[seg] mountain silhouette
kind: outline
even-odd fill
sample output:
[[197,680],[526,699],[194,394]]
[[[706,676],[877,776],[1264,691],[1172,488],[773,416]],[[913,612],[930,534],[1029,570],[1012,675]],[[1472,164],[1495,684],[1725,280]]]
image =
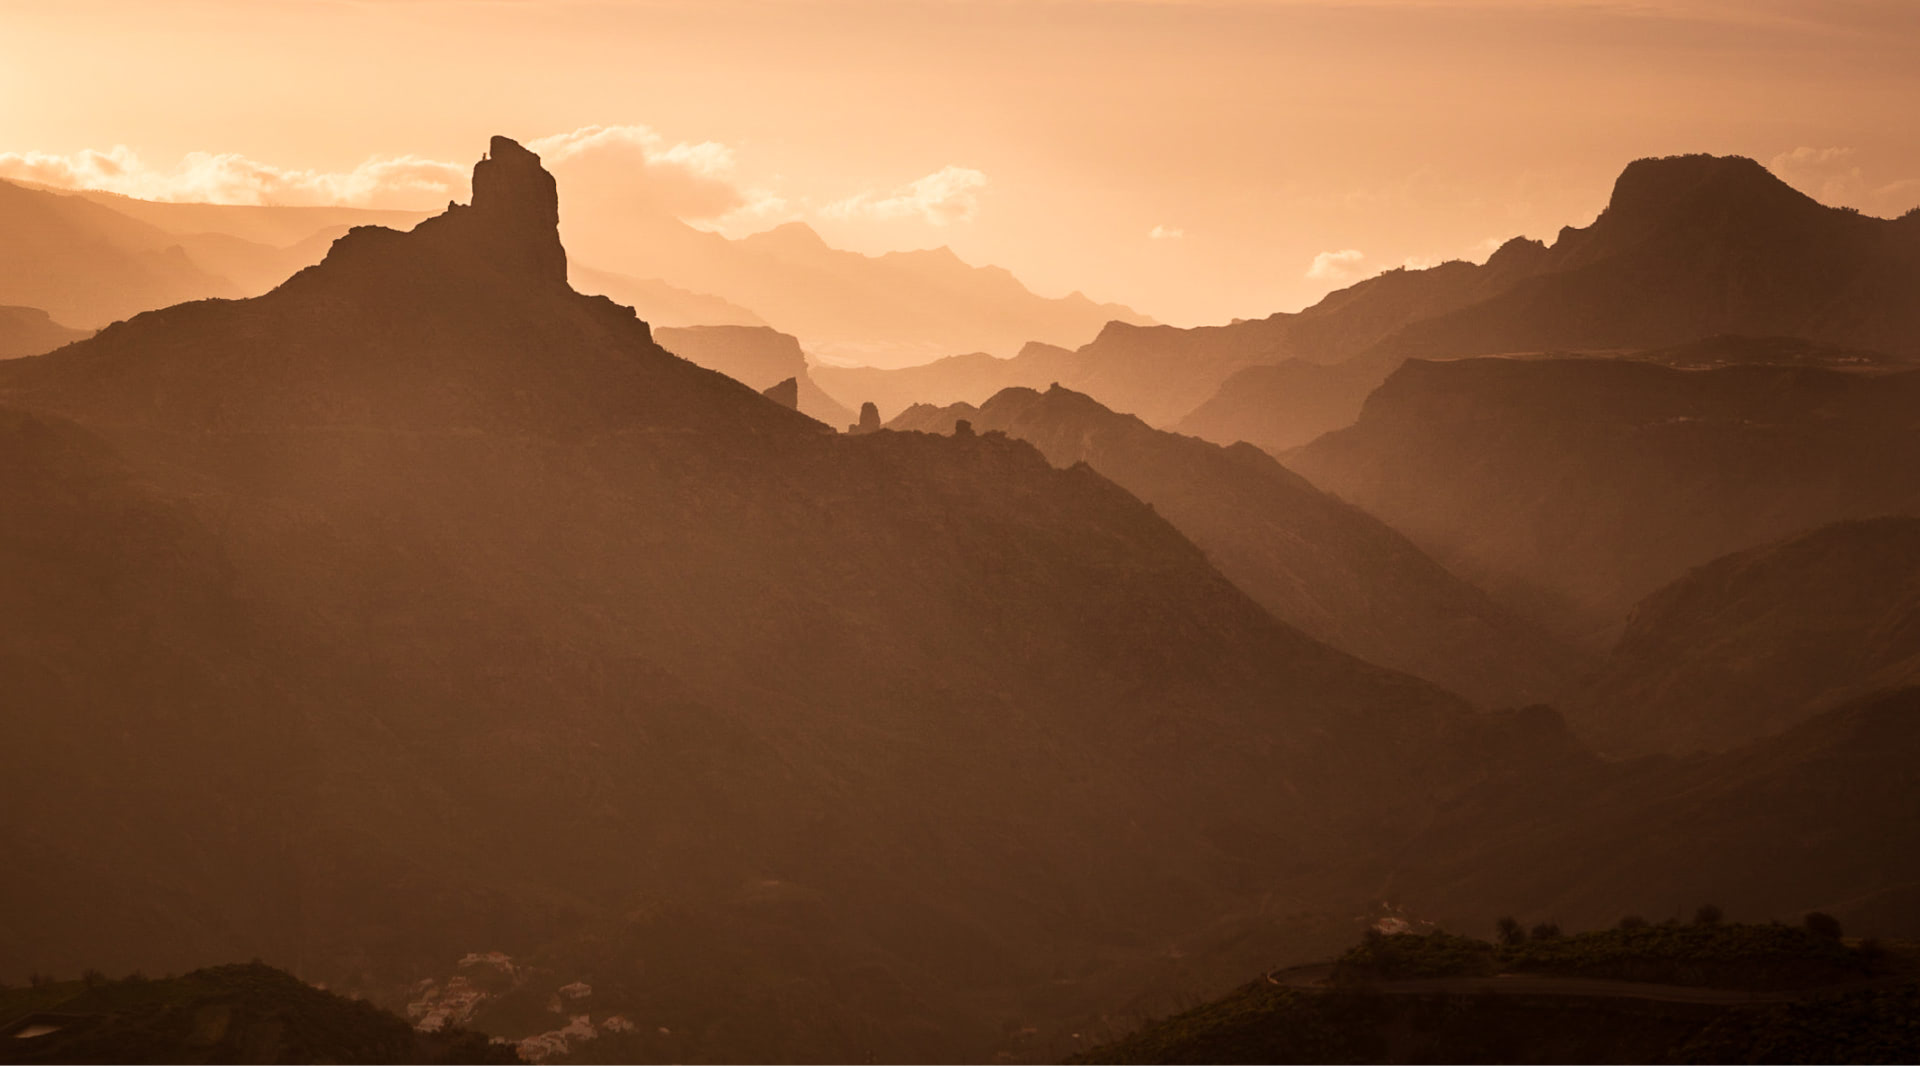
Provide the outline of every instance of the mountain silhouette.
[[1554,351],[1605,354],[1685,345],[1718,336],[1782,337],[1910,359],[1920,354],[1920,313],[1908,295],[1920,287],[1920,213],[1889,221],[1822,205],[1791,188],[1750,159],[1698,155],[1634,161],[1621,173],[1606,210],[1587,228],[1565,227],[1551,245],[1515,237],[1482,265],[1455,262],[1424,270],[1394,270],[1332,294],[1304,312],[1167,337],[1162,357],[1202,367],[1220,387],[1216,395],[1183,411],[1178,429],[1225,443],[1245,439],[1279,452],[1352,421],[1366,395],[1404,359]]
[[1122,305],[1097,303],[1076,292],[1060,299],[1037,296],[1004,268],[969,265],[946,247],[869,256],[831,247],[806,223],[793,222],[737,239],[693,228],[663,213],[617,230],[584,222],[566,233],[581,260],[630,277],[659,279],[680,288],[713,295],[749,309],[774,328],[796,336],[810,349],[841,361],[877,365],[909,365],[955,351],[1014,352],[1029,340],[1074,344],[1093,336],[1110,320],[1150,321]]
[[795,383],[798,410],[821,422],[838,428],[854,421],[855,413],[829,396],[816,385],[806,357],[796,339],[766,327],[715,325],[672,329],[654,328],[654,339],[665,348],[704,367],[720,372],[763,392],[791,378]]
[[11,969],[170,969],[258,954],[338,990],[389,996],[471,952],[502,950],[557,972],[593,972],[665,1025],[697,1036],[688,1058],[987,1056],[1009,1003],[1052,992],[1054,976],[1257,905],[1274,878],[1346,865],[1404,842],[1454,776],[1480,771],[1436,739],[1473,721],[1464,703],[1425,683],[1354,660],[1272,619],[1154,511],[1084,465],[1056,470],[1032,445],[1000,435],[841,434],[660,348],[629,308],[570,290],[553,181],[530,151],[497,137],[475,170],[473,199],[404,232],[358,226],[271,294],[147,311],[51,354],[0,363],[7,551],[0,551],[0,683],[11,695],[0,766],[14,786],[0,838],[15,874],[0,881],[0,955]]
[[0,306],[0,359],[40,354],[90,335],[89,331],[71,329],[55,321],[44,311],[37,308]]
[[1721,556],[1836,521],[1912,511],[1920,502],[1920,438],[1913,433],[1913,405],[1920,400],[1920,372],[1873,373],[1756,365],[1689,371],[1633,360],[1486,358],[1446,362],[1408,361],[1369,398],[1359,421],[1291,454],[1288,464],[1318,485],[1373,512],[1482,588],[1596,647],[1609,646],[1633,605],[1691,569]]
[[748,326],[763,327],[767,324],[750,310],[718,297],[682,289],[655,279],[638,279],[573,263],[569,273],[571,283],[580,292],[605,296],[635,309],[637,314],[655,328],[683,328],[697,326]]
[[1245,444],[1228,448],[1154,429],[1135,417],[1111,412],[1090,398],[1057,385],[1044,392],[1009,388],[982,406],[914,407],[889,423],[888,428],[948,433],[964,418],[978,431],[997,430],[1033,444],[1057,467],[1084,462],[1149,504],[1209,554],[1210,561],[1275,616],[1332,645],[1372,662],[1413,673],[1488,705],[1549,701],[1567,691],[1583,663],[1435,563],[1405,538],[1357,508],[1326,495],[1261,451]]
[[1788,540],[1736,553],[1698,567],[1641,602],[1592,689],[1570,706],[1570,722],[1601,750],[1629,754],[1660,751],[1723,750],[1782,730],[1852,696],[1920,682],[1920,518],[1896,516],[1830,525]]

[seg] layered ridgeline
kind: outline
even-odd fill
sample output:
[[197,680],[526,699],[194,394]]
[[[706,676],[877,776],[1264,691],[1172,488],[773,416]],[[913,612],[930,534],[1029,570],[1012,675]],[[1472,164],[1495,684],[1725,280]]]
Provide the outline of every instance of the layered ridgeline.
[[1573,726],[1604,752],[1722,750],[1784,729],[1860,693],[1920,683],[1920,518],[1903,516],[1840,523],[1783,541],[1735,553],[1694,569],[1640,603],[1602,672],[1568,709]]
[[1455,570],[1507,601],[1606,646],[1635,603],[1700,563],[1827,523],[1920,510],[1920,372],[1852,372],[1806,367],[1730,366],[1694,372],[1642,361],[1475,359],[1449,362],[1410,361],[1369,398],[1360,421],[1289,456],[1289,464],[1316,484],[1375,513]]
[[1222,443],[1246,440],[1277,453],[1352,422],[1367,395],[1404,359],[1548,351],[1615,352],[1670,347],[1716,336],[1785,337],[1900,357],[1920,357],[1920,312],[1910,294],[1920,290],[1920,211],[1890,221],[1821,205],[1786,185],[1750,159],[1698,155],[1636,161],[1621,172],[1606,210],[1587,228],[1565,227],[1551,245],[1516,237],[1481,265],[1453,261],[1427,270],[1393,270],[1337,292],[1301,312],[1199,329],[1111,325],[1092,342],[1070,353],[1036,346],[1007,361],[962,355],[884,380],[821,383],[846,404],[898,396],[896,411],[911,402],[979,404],[1001,388],[1060,383],[1149,422]]
[[266,292],[298,270],[319,261],[332,241],[354,223],[403,224],[418,220],[419,214],[343,208],[245,206],[150,202],[99,192],[59,191],[0,181],[0,230],[9,236],[0,246],[0,304],[18,304],[43,309],[65,325],[93,328],[148,310],[192,299],[254,295]]
[[1488,705],[1509,705],[1558,699],[1584,670],[1583,660],[1498,606],[1483,593],[1452,575],[1400,535],[1363,511],[1321,492],[1255,447],[1243,444],[1229,448],[1151,428],[1136,417],[1112,412],[1090,398],[1055,385],[1046,392],[1009,388],[980,406],[914,407],[895,419],[888,428],[949,433],[964,419],[977,431],[1000,431],[1034,444],[1057,467],[1087,464],[1146,502],[1204,550],[1213,564],[1278,618],[1361,658],[1416,674]]
[[1080,975],[1163,954],[1174,935],[1257,904],[1279,879],[1326,885],[1416,834],[1434,796],[1484,772],[1461,702],[1423,683],[1358,662],[1274,621],[1153,510],[1084,466],[1055,470],[1032,445],[997,436],[843,435],[659,348],[628,308],[569,290],[552,178],[515,143],[499,138],[474,173],[474,199],[404,233],[364,226],[269,295],[147,312],[52,354],[0,364],[1,510],[0,684],[9,694],[4,726],[0,957],[12,971],[165,970],[259,956],[338,989],[387,996],[473,952],[501,951],[594,984],[610,1009],[685,1039],[654,1054],[670,1058],[986,1057],[1012,1017],[1047,1025]]
[[71,329],[53,320],[48,313],[37,308],[10,306],[0,306],[0,359],[40,354],[90,335],[89,331]]
[[791,379],[795,382],[797,408],[803,413],[830,426],[841,429],[855,421],[856,413],[823,392],[815,383],[808,361],[796,338],[762,326],[728,325],[661,328],[655,325],[653,337],[664,348],[709,369],[715,370],[762,392]]
[[[1222,385],[1218,394],[1181,423],[1180,429],[1216,440],[1247,439],[1278,451],[1351,421],[1368,391],[1403,359],[1547,351],[1608,351],[1663,348],[1718,336],[1785,337],[1908,358],[1920,356],[1920,310],[1909,295],[1920,288],[1920,211],[1890,221],[1818,204],[1747,158],[1694,155],[1634,161],[1618,177],[1608,205],[1589,227],[1565,227],[1551,246],[1515,239],[1480,267],[1451,263],[1431,271],[1391,273],[1347,290],[1357,302],[1367,287],[1395,277],[1394,285],[1427,296],[1401,305],[1412,312],[1346,365],[1330,372],[1302,366],[1250,368]],[[1299,354],[1322,361],[1341,356],[1339,344],[1308,345]],[[1258,345],[1249,323],[1244,340]]]
[[772,327],[799,337],[808,348],[853,363],[892,366],[915,364],[948,352],[981,350],[1009,355],[1029,341],[1080,345],[1112,320],[1146,324],[1151,320],[1122,305],[1098,303],[1077,292],[1056,299],[1038,296],[1002,267],[969,265],[947,247],[869,255],[831,247],[808,225],[796,221],[738,239],[698,229],[662,213],[626,216],[624,227],[612,228],[583,219],[567,228],[567,241],[581,260],[628,277],[656,279],[695,292],[713,294],[750,311]]

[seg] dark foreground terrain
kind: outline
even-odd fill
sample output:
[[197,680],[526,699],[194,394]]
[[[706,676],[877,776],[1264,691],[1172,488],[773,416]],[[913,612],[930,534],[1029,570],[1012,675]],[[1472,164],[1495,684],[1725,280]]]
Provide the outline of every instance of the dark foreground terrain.
[[392,1013],[318,989],[270,966],[257,963],[214,967],[164,979],[129,978],[115,982],[91,973],[83,980],[58,982],[39,978],[24,988],[0,989],[0,1063],[156,1062],[161,1063],[515,1063],[522,1060],[511,1046],[493,1043],[483,1034],[453,1029],[423,1033]]
[[1331,964],[1271,972],[1216,1001],[1146,1026],[1124,1039],[1075,1056],[1078,1062],[1698,1062],[1912,1062],[1920,1052],[1920,984],[1906,949],[1840,940],[1837,927],[1810,915],[1808,929],[1779,925],[1719,925],[1713,908],[1694,923],[1651,925],[1629,917],[1618,929],[1564,936],[1548,924],[1527,933],[1511,922],[1500,944],[1444,934],[1375,934]]

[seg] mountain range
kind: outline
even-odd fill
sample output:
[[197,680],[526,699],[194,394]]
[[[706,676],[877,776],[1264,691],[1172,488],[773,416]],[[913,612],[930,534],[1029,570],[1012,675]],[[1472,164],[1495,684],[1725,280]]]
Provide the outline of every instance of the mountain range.
[[1638,604],[1606,664],[1585,692],[1569,704],[1569,721],[1599,750],[1629,755],[1663,751],[1721,750],[1783,730],[1852,697],[1920,683],[1920,519],[1909,515],[1836,523],[1789,539],[1733,553],[1693,569]]
[[1085,463],[1147,503],[1206,552],[1211,562],[1276,617],[1361,658],[1420,676],[1484,704],[1500,706],[1550,701],[1566,694],[1587,664],[1447,571],[1399,534],[1360,509],[1323,493],[1258,449],[1244,443],[1230,448],[1152,428],[1134,416],[1115,413],[1083,395],[1056,385],[1044,392],[1009,388],[979,406],[913,407],[888,424],[889,429],[951,433],[962,419],[978,431],[999,431],[1033,444],[1058,468]]
[[1057,973],[1146,946],[1257,899],[1271,878],[1352,861],[1404,835],[1441,781],[1470,769],[1435,755],[1437,736],[1472,725],[1468,706],[1437,688],[1335,652],[1271,617],[1152,509],[1084,466],[1056,470],[1033,446],[998,435],[838,434],[732,380],[667,354],[628,308],[569,289],[553,180],[530,153],[502,137],[475,168],[473,200],[406,231],[356,226],[318,263],[260,298],[193,302],[135,316],[54,353],[0,363],[7,450],[0,667],[13,704],[0,744],[13,795],[0,837],[16,873],[1,886],[0,954],[12,969],[174,968],[258,954],[343,990],[386,995],[472,951],[505,951],[556,968],[591,966],[672,1029],[699,1035],[687,1058],[987,1055],[1006,1011]]
[[1370,396],[1358,422],[1289,455],[1289,464],[1317,485],[1376,514],[1457,572],[1562,632],[1601,647],[1609,645],[1634,604],[1690,569],[1720,556],[1836,521],[1913,512],[1920,507],[1920,434],[1915,433],[1920,371],[1869,372],[1755,365],[1686,370],[1635,360],[1482,358],[1443,362],[1409,360]]

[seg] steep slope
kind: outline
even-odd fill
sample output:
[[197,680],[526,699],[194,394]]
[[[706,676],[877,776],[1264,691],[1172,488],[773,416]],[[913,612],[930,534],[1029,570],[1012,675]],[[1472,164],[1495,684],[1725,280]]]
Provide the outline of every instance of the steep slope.
[[1408,541],[1363,511],[1322,493],[1257,449],[1244,445],[1228,448],[1150,428],[1136,417],[1114,413],[1083,395],[1055,386],[1044,393],[1023,389],[1004,390],[982,406],[915,407],[890,423],[888,428],[950,433],[962,418],[978,430],[997,430],[1034,444],[1057,467],[1085,463],[1151,505],[1200,547],[1224,574],[1280,619],[1361,658],[1427,678],[1484,704],[1515,704],[1555,699],[1567,690],[1583,663],[1441,567]]
[[388,995],[472,952],[501,950],[588,977],[686,1039],[676,1059],[983,1057],[1054,978],[1255,903],[1270,883],[1394,849],[1464,763],[1436,756],[1436,740],[1468,720],[1454,697],[1334,651],[1271,619],[1153,511],[1086,467],[1054,470],[1032,446],[998,436],[842,435],[659,348],[629,309],[569,290],[553,179],[515,143],[499,138],[475,171],[473,200],[404,233],[362,226],[270,295],[151,311],[53,354],[0,364],[0,406],[43,458],[0,475],[12,546],[0,559],[15,609],[0,617],[1,686],[14,696],[0,744],[17,799],[0,816],[0,846],[17,873],[0,884],[0,957],[13,969],[163,969],[256,954],[341,989]]
[[[1239,324],[1180,341],[1210,353],[1211,363],[1278,364],[1295,357],[1312,362],[1355,362],[1351,370],[1324,371],[1305,365],[1217,377],[1219,392],[1180,423],[1179,429],[1224,443],[1244,439],[1281,451],[1351,421],[1368,391],[1404,359],[1547,351],[1611,352],[1669,347],[1724,335],[1793,338],[1909,359],[1920,354],[1920,312],[1909,295],[1920,288],[1920,212],[1889,221],[1819,204],[1781,182],[1752,160],[1735,157],[1687,156],[1634,161],[1620,175],[1606,210],[1586,229],[1564,228],[1551,247],[1515,238],[1480,267],[1454,262],[1424,271],[1391,272],[1333,294],[1301,314]],[[1167,341],[1163,357],[1195,361],[1177,342]]]
[[70,329],[53,320],[44,310],[28,307],[0,306],[0,359],[40,354],[90,335],[90,331]]
[[1387,342],[1399,355],[1430,356],[1564,349],[1650,348],[1721,334],[1794,337],[1903,355],[1920,354],[1920,308],[1906,296],[1920,287],[1920,213],[1893,221],[1822,205],[1787,185],[1751,159],[1695,155],[1635,161],[1622,172],[1604,212],[1586,229],[1564,228],[1535,274],[1498,295],[1403,331]]
[[808,348],[847,361],[878,365],[908,365],[955,351],[1013,352],[1030,339],[1063,344],[1081,344],[1109,321],[1149,322],[1125,306],[1097,303],[1076,292],[1064,298],[1040,298],[1003,268],[969,266],[947,248],[868,255],[831,248],[805,223],[790,223],[737,240],[692,228],[670,217],[632,220],[634,228],[609,229],[586,220],[567,224],[563,235],[581,259],[631,277],[660,279],[677,287],[716,295],[753,310],[776,329],[799,337]]
[[1726,556],[1691,571],[1640,603],[1605,668],[1569,710],[1570,724],[1602,750],[1625,753],[1726,749],[1783,729],[1848,696],[1920,682],[1920,518],[1890,517],[1830,525],[1799,537]]
[[673,329],[654,328],[654,338],[661,346],[704,367],[723,373],[761,392],[791,378],[796,382],[799,411],[836,429],[854,422],[855,413],[826,394],[815,384],[805,355],[796,339],[766,327],[715,325]]
[[1833,914],[1858,935],[1909,938],[1920,932],[1912,902],[1920,892],[1920,857],[1906,843],[1920,818],[1920,794],[1907,771],[1920,748],[1920,688],[1853,700],[1781,733],[1711,757],[1586,764],[1576,760],[1540,765],[1532,797],[1468,793],[1440,807],[1426,833],[1405,852],[1386,890],[1412,913],[1451,928],[1484,928],[1492,915],[1513,914],[1526,924],[1550,919],[1571,928],[1608,926],[1624,914],[1683,918],[1707,900],[1742,920],[1794,920],[1811,909]]
[[38,191],[0,180],[0,228],[8,237],[0,246],[0,304],[40,307],[61,322],[91,329],[141,311],[196,298],[240,295],[236,285],[197,266],[172,235],[75,196]]
[[1910,511],[1920,504],[1920,373],[1866,374],[1821,369],[1739,366],[1689,372],[1637,361],[1474,359],[1449,362],[1409,361],[1369,398],[1358,424],[1328,435],[1290,456],[1288,464],[1320,486],[1376,514],[1467,578],[1598,646],[1608,646],[1632,604],[1712,558],[1834,521]]

